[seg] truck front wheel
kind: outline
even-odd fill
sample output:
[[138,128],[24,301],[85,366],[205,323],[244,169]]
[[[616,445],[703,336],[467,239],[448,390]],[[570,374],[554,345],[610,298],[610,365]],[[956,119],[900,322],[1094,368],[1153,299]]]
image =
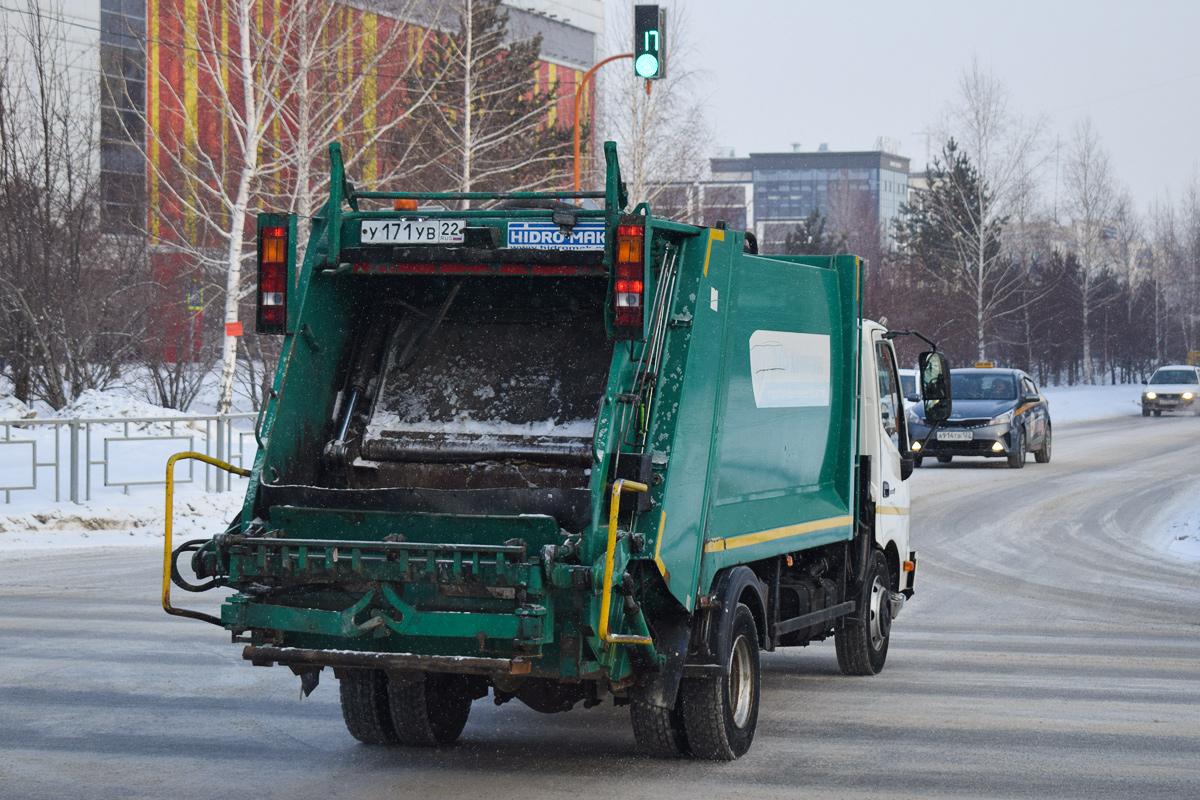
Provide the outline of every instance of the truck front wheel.
[[433,747],[452,743],[461,735],[468,718],[472,701],[470,679],[463,675],[413,672],[393,674],[389,681],[390,710],[396,736],[403,745]]
[[835,645],[838,663],[842,672],[847,675],[875,675],[883,669],[890,639],[891,612],[890,595],[890,576],[885,555],[876,549],[873,554],[856,611],[842,618],[835,632]]
[[738,603],[730,633],[730,640],[721,651],[727,653],[724,675],[698,678],[684,678],[681,685],[683,720],[689,746],[694,757],[722,761],[734,760],[748,751],[753,739],[758,716],[760,682],[758,637],[753,614],[746,605]]
[[392,745],[398,742],[389,707],[387,674],[383,670],[360,669],[348,669],[340,681],[340,701],[345,724],[350,734],[359,741],[369,745]]

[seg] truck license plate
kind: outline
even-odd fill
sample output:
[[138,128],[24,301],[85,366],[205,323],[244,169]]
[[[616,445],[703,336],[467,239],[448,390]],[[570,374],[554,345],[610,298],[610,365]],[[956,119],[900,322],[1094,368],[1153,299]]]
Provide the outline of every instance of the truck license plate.
[[437,244],[460,243],[464,241],[465,220],[435,220],[409,221],[363,220],[361,224],[361,244]]
[[970,431],[947,431],[941,430],[937,432],[937,441],[971,441],[973,438],[973,433]]

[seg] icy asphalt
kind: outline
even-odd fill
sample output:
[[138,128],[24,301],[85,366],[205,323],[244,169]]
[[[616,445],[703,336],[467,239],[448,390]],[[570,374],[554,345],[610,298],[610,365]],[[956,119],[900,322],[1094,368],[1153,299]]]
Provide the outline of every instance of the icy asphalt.
[[[840,676],[831,643],[763,655],[762,712],[753,749],[735,764],[653,761],[639,757],[625,709],[608,706],[545,717],[514,702],[499,708],[478,700],[460,744],[443,751],[368,748],[354,742],[342,727],[332,675],[303,702],[290,671],[250,667],[218,628],[163,615],[158,604],[160,552],[150,548],[9,551],[0,559],[0,798],[429,798],[606,796],[623,798],[780,797],[916,797],[1179,798],[1200,796],[1200,564],[1165,552],[1163,519],[1197,494],[1200,418],[1126,418],[1058,427],[1051,464],[1008,470],[1001,461],[926,466],[915,474],[913,524],[920,555],[916,595],[897,620],[886,670],[872,679]],[[220,598],[181,594],[177,601],[212,611]]]

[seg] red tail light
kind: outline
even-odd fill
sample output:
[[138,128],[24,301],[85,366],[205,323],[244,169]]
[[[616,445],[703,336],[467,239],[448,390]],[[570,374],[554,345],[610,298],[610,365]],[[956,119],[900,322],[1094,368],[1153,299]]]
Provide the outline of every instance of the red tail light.
[[643,326],[645,302],[644,261],[644,228],[639,225],[617,225],[614,291],[614,325],[620,338],[640,338]]
[[257,329],[259,333],[281,334],[286,332],[288,277],[288,254],[289,250],[288,227],[281,225],[266,225],[259,228],[258,255],[259,264]]

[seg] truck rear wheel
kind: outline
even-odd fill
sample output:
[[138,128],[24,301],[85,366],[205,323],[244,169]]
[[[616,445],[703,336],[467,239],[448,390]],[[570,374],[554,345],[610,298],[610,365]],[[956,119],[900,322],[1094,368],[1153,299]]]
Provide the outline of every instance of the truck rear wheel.
[[691,751],[687,740],[682,711],[682,691],[679,692],[675,706],[669,709],[651,705],[635,700],[630,703],[631,717],[635,738],[641,750],[650,756],[658,758],[674,758],[689,755]]
[[890,636],[891,617],[890,598],[891,581],[886,559],[881,551],[875,550],[866,575],[864,589],[858,600],[858,607],[854,613],[843,618],[835,631],[835,645],[838,663],[842,672],[847,675],[873,675],[879,673],[885,664]]
[[345,724],[350,734],[359,741],[369,745],[390,745],[398,742],[389,707],[388,682],[387,674],[383,670],[349,669],[340,680],[340,701]]
[[753,739],[758,716],[760,682],[758,637],[753,614],[745,604],[739,604],[736,608],[728,645],[721,650],[728,653],[725,675],[697,678],[686,678],[681,682],[682,716],[689,746],[693,755],[699,758],[720,761],[734,760],[748,751]]
[[472,698],[469,677],[461,675],[415,672],[394,674],[389,681],[390,711],[397,739],[404,745],[431,747],[453,743],[460,736],[468,719]]

